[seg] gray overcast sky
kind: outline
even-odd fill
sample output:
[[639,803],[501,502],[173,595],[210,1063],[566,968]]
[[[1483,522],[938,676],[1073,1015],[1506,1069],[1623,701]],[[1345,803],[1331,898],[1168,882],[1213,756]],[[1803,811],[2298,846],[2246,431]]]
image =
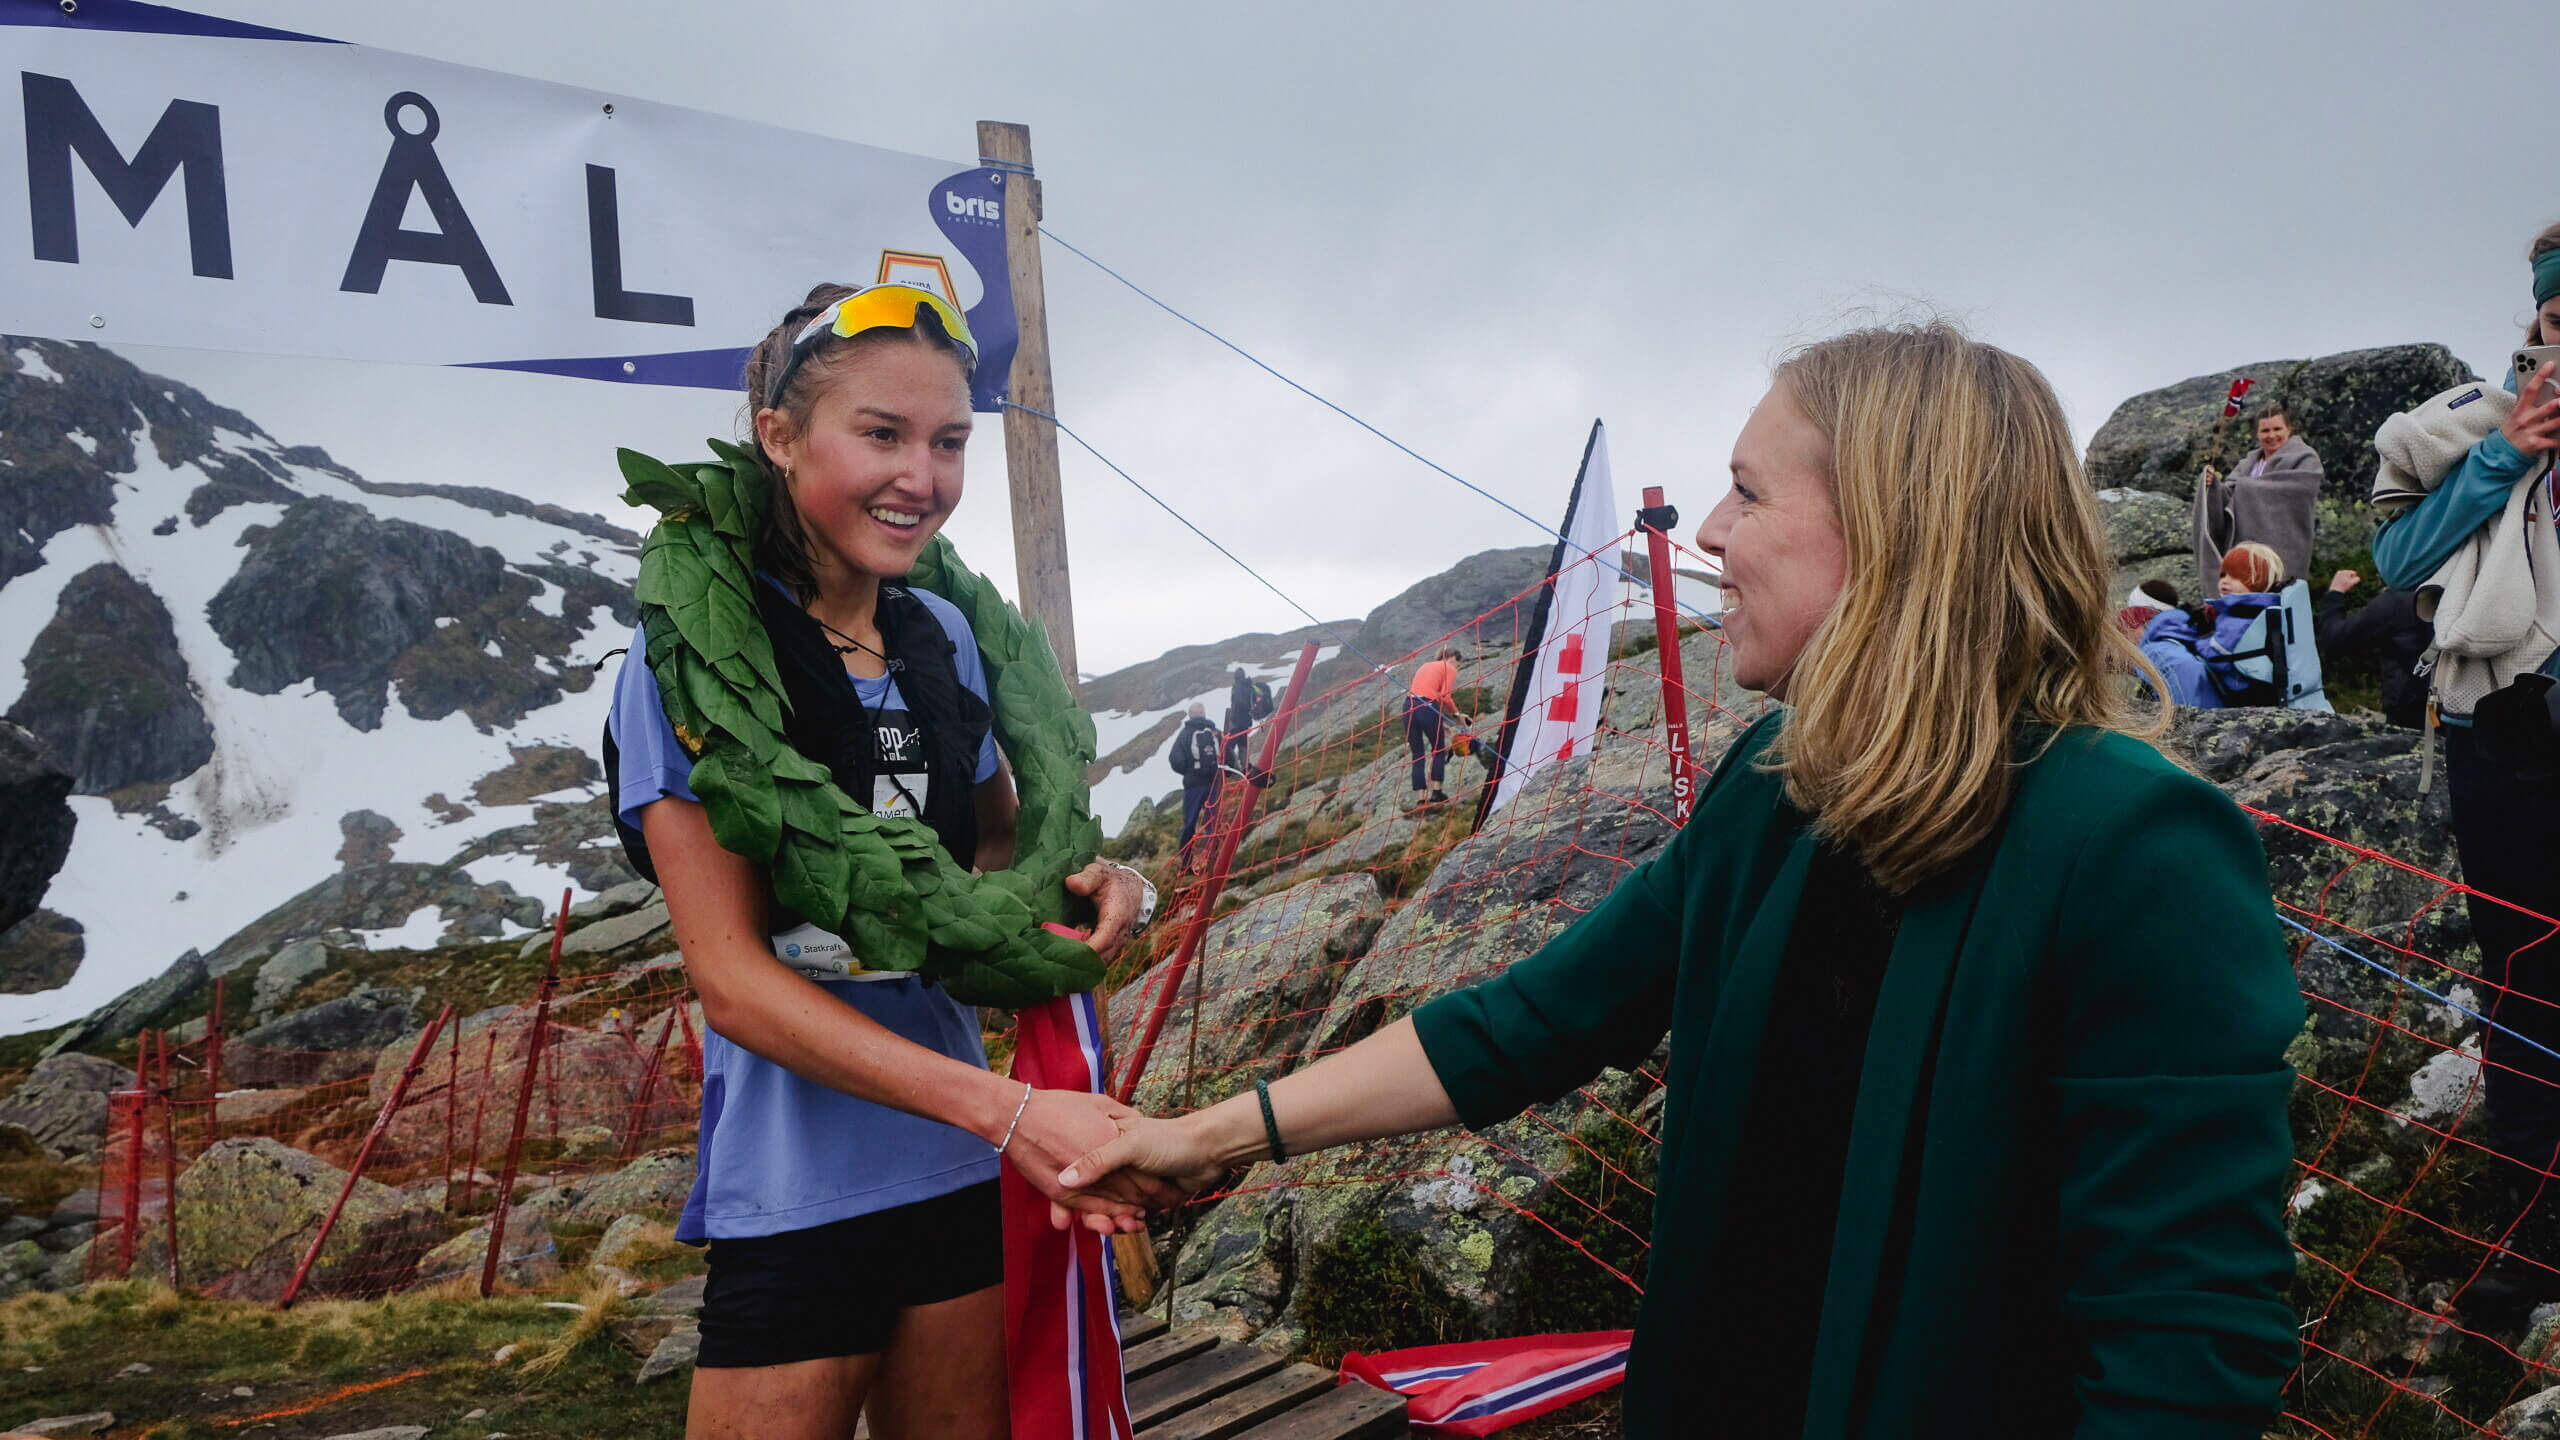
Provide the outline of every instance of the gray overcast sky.
[[[845,4],[808,0],[460,0],[352,7],[339,0],[197,0],[223,15],[965,161],[980,117],[1030,124],[1052,229],[1457,472],[1543,518],[1560,510],[1589,419],[1607,419],[1622,503],[1654,482],[1694,519],[1720,490],[1725,453],[1776,352],[1866,306],[1924,301],[2045,367],[2085,438],[2128,393],[2242,362],[2433,339],[2494,375],[2529,310],[2523,246],[2560,208],[2549,120],[2560,15],[2547,4],[2276,3],[1592,5]],[[1355,615],[1466,552],[1538,538],[1529,526],[1359,433],[1051,246],[1046,261],[1061,416],[1326,618]],[[377,478],[484,482],[615,514],[612,444],[682,456],[735,415],[727,397],[514,376],[135,349],[128,353]],[[1064,459],[1083,667],[1095,672],[1295,615],[1071,446]],[[955,537],[971,562],[1011,585],[998,425],[985,416]],[[789,206],[789,191],[703,203]]]

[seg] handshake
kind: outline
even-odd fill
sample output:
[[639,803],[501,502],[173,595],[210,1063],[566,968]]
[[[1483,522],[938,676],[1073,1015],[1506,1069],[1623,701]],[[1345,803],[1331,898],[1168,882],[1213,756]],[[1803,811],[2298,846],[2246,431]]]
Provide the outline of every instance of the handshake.
[[1150,1117],[1105,1095],[1069,1090],[1035,1090],[1029,1095],[1003,1153],[1022,1176],[1050,1200],[1052,1225],[1063,1230],[1079,1222],[1100,1233],[1132,1233],[1143,1230],[1145,1213],[1172,1207],[1216,1181],[1231,1164],[1264,1154],[1258,1133],[1235,1155],[1224,1154],[1212,1139],[1211,1110],[1171,1120]]

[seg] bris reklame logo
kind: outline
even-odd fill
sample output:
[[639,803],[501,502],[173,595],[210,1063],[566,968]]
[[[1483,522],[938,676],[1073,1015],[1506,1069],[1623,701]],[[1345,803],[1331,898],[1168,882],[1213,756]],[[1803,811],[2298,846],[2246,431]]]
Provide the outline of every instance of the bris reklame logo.
[[994,198],[966,197],[946,190],[944,197],[947,212],[954,217],[994,222],[1001,220],[1000,202]]

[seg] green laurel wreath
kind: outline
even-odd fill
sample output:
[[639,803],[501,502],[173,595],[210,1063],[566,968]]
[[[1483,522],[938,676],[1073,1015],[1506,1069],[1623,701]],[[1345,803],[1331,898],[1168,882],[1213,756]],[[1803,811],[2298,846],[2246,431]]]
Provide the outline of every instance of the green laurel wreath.
[[967,616],[986,665],[996,737],[1012,764],[1020,805],[1013,866],[977,875],[956,863],[921,819],[878,817],[837,787],[828,768],[796,751],[784,732],[785,693],[754,598],[753,545],[771,489],[753,455],[712,439],[716,460],[672,466],[626,448],[617,451],[630,505],[654,507],[662,516],[644,541],[637,585],[648,662],[677,737],[694,759],[690,783],[721,846],[766,868],[779,902],[843,936],[866,969],[920,973],[966,1004],[1016,1008],[1092,988],[1103,977],[1104,963],[1090,947],[1040,928],[1064,913],[1064,881],[1097,853],[1101,830],[1090,812],[1086,777],[1096,751],[1095,727],[1068,692],[1044,635],[936,535],[905,582],[941,596]]

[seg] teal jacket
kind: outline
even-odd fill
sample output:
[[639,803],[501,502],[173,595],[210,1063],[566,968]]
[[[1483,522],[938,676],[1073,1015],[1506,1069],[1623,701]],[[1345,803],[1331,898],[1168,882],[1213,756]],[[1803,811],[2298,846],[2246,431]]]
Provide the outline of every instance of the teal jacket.
[[[2023,770],[2001,833],[1910,899],[1883,979],[1864,1063],[1822,1312],[1806,1438],[2073,1434],[2081,1440],[2257,1440],[2298,1357],[2295,1317],[2281,1298],[2294,1268],[2282,1214],[2291,1179],[2286,1048],[2304,1022],[2253,825],[2222,793],[2126,736],[2071,730]],[[1652,1247],[1623,1404],[1629,1437],[1695,1435],[1717,1361],[1690,1342],[1700,1312],[1751,1301],[1719,1290],[1712,1263],[1725,1172],[1738,1141],[1774,983],[1816,840],[1776,777],[1751,763],[1782,719],[1773,715],[1734,744],[1680,835],[1565,934],[1490,982],[1435,999],[1414,1014],[1425,1051],[1467,1125],[1479,1130],[1588,1082],[1605,1063],[1672,1041]]]

